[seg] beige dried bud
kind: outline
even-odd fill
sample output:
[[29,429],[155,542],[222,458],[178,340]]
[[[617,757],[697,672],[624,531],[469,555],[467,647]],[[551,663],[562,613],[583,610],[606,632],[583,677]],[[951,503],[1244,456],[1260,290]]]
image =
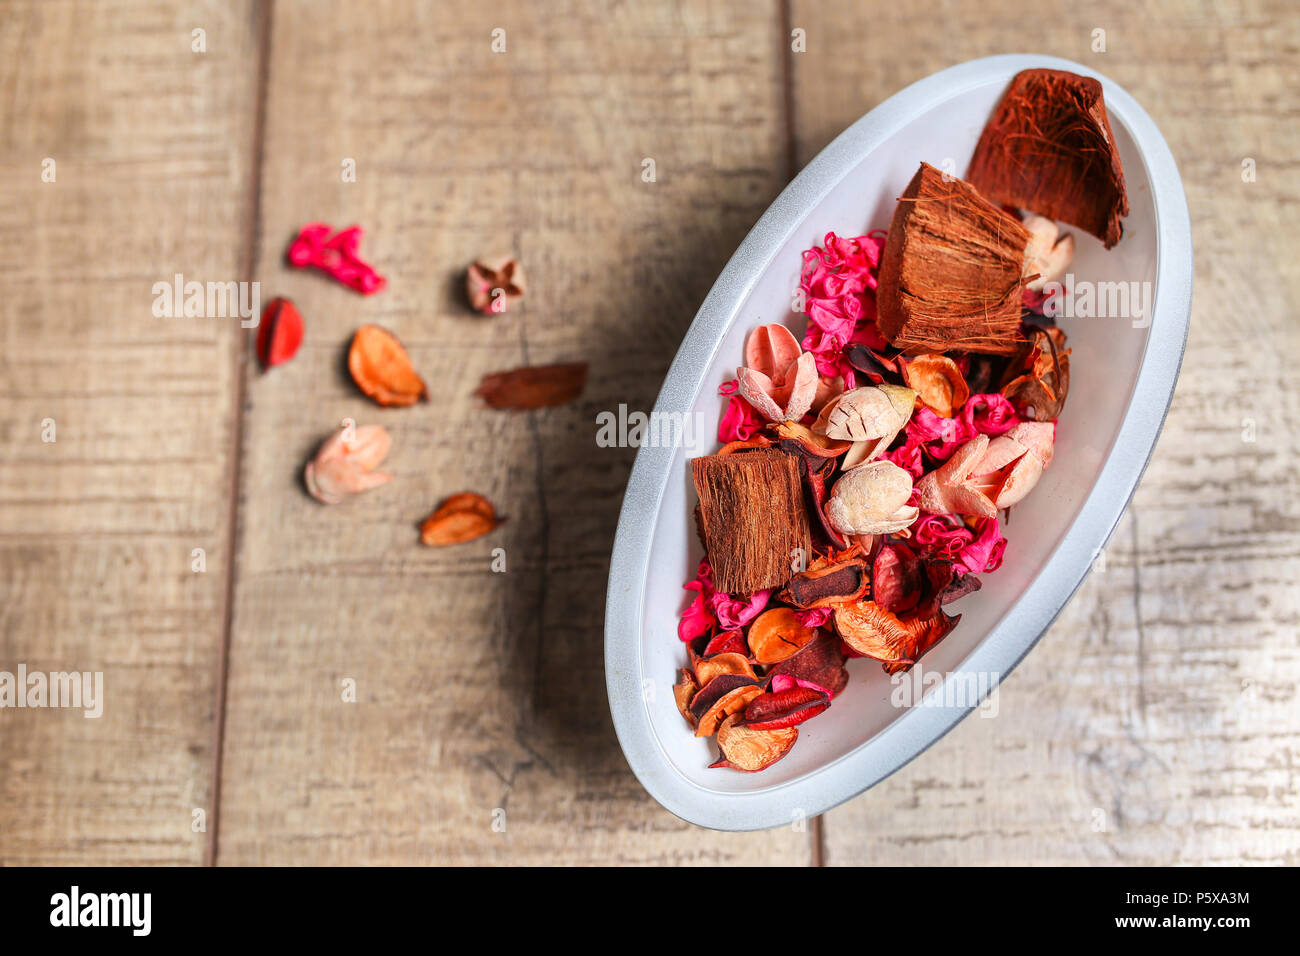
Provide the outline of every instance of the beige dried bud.
[[349,496],[384,484],[394,479],[391,474],[374,471],[382,462],[391,447],[391,438],[382,426],[372,425],[357,427],[348,425],[336,432],[322,444],[313,459],[305,468],[304,479],[307,488],[313,497],[325,504],[337,504]]
[[1072,234],[1060,235],[1059,226],[1052,220],[1032,213],[1022,224],[1031,234],[1026,250],[1022,276],[1036,275],[1036,278],[1027,283],[1026,288],[1035,292],[1041,292],[1046,283],[1058,280],[1062,276],[1072,260],[1074,252],[1074,242]]
[[847,471],[861,467],[885,451],[910,418],[915,403],[916,393],[913,389],[889,384],[854,389],[843,393],[825,406],[813,427],[814,431],[833,439],[854,441],[854,445],[846,455],[841,467]]
[[915,521],[919,513],[916,507],[907,505],[913,486],[911,474],[888,460],[868,462],[843,475],[834,487],[825,507],[827,519],[833,529],[840,533],[853,535],[894,533],[907,527]]

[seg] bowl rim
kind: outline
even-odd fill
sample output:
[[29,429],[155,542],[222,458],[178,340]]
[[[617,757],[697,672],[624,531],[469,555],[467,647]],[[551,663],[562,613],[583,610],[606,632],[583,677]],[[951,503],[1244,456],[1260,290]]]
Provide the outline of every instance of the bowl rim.
[[[1029,68],[1059,68],[1100,80],[1109,114],[1127,128],[1146,168],[1156,219],[1156,274],[1153,315],[1129,406],[1097,479],[1062,540],[1023,593],[963,662],[962,670],[997,675],[988,685],[990,694],[1036,644],[1078,588],[1124,512],[1151,457],[1174,392],[1189,330],[1193,268],[1189,210],[1174,157],[1155,123],[1128,92],[1098,71],[1070,60],[1036,54],[1004,54],[967,61],[915,82],[868,112],[833,140],[788,184],[739,245],[701,305],[668,372],[654,408],[657,413],[689,412],[727,330],[754,286],[805,217],[863,159],[936,102]],[[627,486],[612,551],[606,604],[605,663],[608,701],[616,733],[627,762],[645,789],[667,810],[692,824],[727,831],[755,830],[790,824],[795,816],[816,816],[867,790],[923,752],[960,722],[979,702],[965,708],[912,707],[856,749],[792,781],[743,793],[710,791],[684,778],[663,752],[643,697],[641,620],[651,546],[676,449],[644,446],[639,449]]]

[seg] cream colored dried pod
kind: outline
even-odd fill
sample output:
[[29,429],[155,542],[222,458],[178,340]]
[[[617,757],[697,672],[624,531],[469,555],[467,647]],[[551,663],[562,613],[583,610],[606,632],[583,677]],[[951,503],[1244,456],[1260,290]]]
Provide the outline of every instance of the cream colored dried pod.
[[888,460],[872,461],[845,474],[835,485],[825,507],[827,519],[833,529],[843,534],[876,534],[893,533],[909,526],[918,516],[918,508],[906,506],[913,487],[911,474]]
[[1031,238],[1026,248],[1025,260],[1022,276],[1038,275],[1025,286],[1031,291],[1040,292],[1048,282],[1056,281],[1062,276],[1072,260],[1074,252],[1074,242],[1072,234],[1060,235],[1056,222],[1032,213],[1022,224],[1030,233]]
[[832,438],[840,440],[866,441],[894,435],[909,421],[915,402],[916,392],[909,388],[888,384],[853,389],[844,393],[831,405],[827,406],[817,424],[823,426],[823,433]]

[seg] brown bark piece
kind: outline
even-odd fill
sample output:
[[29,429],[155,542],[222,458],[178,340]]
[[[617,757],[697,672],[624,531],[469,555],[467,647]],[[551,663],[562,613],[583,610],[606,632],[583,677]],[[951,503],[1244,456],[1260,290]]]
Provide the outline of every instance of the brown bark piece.
[[1018,72],[982,133],[967,171],[970,183],[992,202],[1021,208],[1074,225],[1099,237],[1109,249],[1122,238],[1121,218],[1129,213],[1123,170],[1106,111],[1101,84],[1095,79],[1060,70],[1035,69]]
[[984,199],[969,183],[944,174],[923,162],[895,208],[881,263],[878,294],[878,329],[893,345],[911,354],[956,350],[996,354],[1014,354],[1021,346],[1022,267],[1030,234],[1016,218]]
[[700,524],[716,589],[730,594],[747,595],[762,589],[783,586],[791,577],[795,549],[810,554],[809,525],[804,507],[797,459],[777,449],[766,449],[736,455],[699,457],[691,460],[692,476],[700,503]]

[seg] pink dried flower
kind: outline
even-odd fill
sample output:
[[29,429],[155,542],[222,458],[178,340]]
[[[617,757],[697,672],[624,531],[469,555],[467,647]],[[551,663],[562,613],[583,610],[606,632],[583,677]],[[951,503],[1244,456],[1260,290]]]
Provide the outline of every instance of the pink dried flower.
[[704,558],[699,565],[696,578],[684,585],[684,589],[696,592],[696,597],[682,614],[678,627],[679,638],[685,642],[691,641],[718,626],[725,630],[740,628],[755,618],[766,606],[771,594],[771,589],[761,590],[750,596],[732,596],[714,589],[710,566]]
[[719,394],[730,397],[726,410],[719,424],[718,439],[723,445],[733,441],[747,441],[759,432],[764,426],[764,422],[752,406],[737,394],[738,383],[733,379],[719,388]]
[[745,353],[746,364],[736,370],[739,394],[762,416],[771,421],[800,420],[811,408],[820,382],[813,355],[803,353],[797,341],[784,325],[774,323],[757,327],[747,339]]
[[880,351],[888,346],[875,327],[877,271],[885,238],[885,231],[877,231],[865,236],[843,240],[832,232],[827,234],[822,247],[814,247],[804,252],[801,285],[809,322],[802,345],[806,351],[814,355],[819,373],[831,377],[843,376],[848,389],[855,386],[854,371],[843,358],[843,351],[850,343],[861,343]]
[[310,223],[302,228],[288,250],[288,260],[292,266],[317,268],[356,291],[368,295],[383,290],[387,281],[359,256],[359,244],[363,234],[359,227],[353,226],[331,235],[332,227],[323,223]]
[[771,693],[779,693],[799,687],[826,694],[828,698],[834,696],[828,689],[817,683],[782,673],[773,676],[770,686]]
[[824,607],[804,610],[796,610],[795,615],[800,625],[806,628],[817,628],[825,626],[833,611],[833,608]]
[[929,514],[923,516],[913,527],[914,542],[924,556],[953,562],[955,572],[977,574],[996,570],[1002,562],[1006,541],[1002,535],[996,518],[980,518],[975,521],[975,532],[946,515]]

